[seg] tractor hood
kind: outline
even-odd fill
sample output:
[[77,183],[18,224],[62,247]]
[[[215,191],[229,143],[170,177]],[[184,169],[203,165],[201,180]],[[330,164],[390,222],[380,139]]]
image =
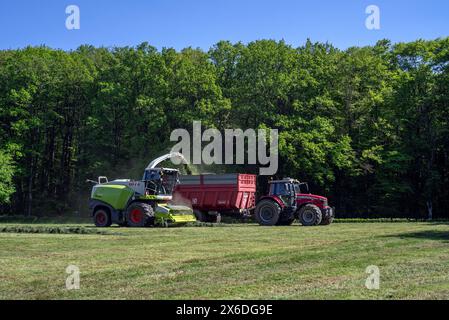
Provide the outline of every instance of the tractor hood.
[[297,193],[296,196],[299,199],[317,200],[319,201],[326,202],[329,200],[325,197],[317,195],[311,194],[307,194]]

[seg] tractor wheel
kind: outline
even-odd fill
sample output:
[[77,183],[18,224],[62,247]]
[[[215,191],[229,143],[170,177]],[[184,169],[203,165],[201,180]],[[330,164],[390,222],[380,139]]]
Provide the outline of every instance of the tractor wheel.
[[266,226],[273,226],[278,223],[281,211],[281,207],[275,202],[271,200],[267,199],[259,202],[256,207],[255,212],[256,219],[259,225]]
[[96,210],[94,214],[94,222],[96,227],[107,227],[111,226],[112,222],[110,214],[108,210],[101,208],[100,208]]
[[136,202],[136,203],[131,204],[128,208],[126,212],[126,217],[127,223],[129,227],[145,227],[154,225],[155,218],[153,208],[149,204]]
[[194,210],[194,214],[197,220],[201,222],[217,223],[217,217],[213,215],[211,215],[203,211],[198,210]]
[[306,205],[300,209],[299,214],[299,219],[302,225],[305,226],[315,226],[320,224],[322,220],[322,213],[319,207],[316,206],[312,204],[308,204]]
[[321,225],[329,225],[333,222],[334,218],[334,216],[333,209],[331,213],[329,216],[323,217],[322,222],[321,220]]
[[293,224],[291,223],[293,223],[295,219],[286,219],[288,220],[278,221],[277,225],[280,226],[289,226]]

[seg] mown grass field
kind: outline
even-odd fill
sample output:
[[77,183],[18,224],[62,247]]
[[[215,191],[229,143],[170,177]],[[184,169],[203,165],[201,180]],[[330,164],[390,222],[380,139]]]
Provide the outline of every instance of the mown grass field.
[[[449,299],[449,224],[441,223],[340,223],[325,227],[306,228],[298,226],[265,228],[254,225],[228,225],[221,227],[200,227],[133,229],[109,228],[107,234],[79,234],[15,233],[15,224],[0,224],[4,228],[0,235],[0,299]],[[81,272],[80,289],[68,291],[65,287],[66,275],[65,270],[68,265],[77,265]],[[366,269],[369,265],[379,266],[381,274],[379,291],[365,289]],[[84,229],[96,229],[85,223]]]

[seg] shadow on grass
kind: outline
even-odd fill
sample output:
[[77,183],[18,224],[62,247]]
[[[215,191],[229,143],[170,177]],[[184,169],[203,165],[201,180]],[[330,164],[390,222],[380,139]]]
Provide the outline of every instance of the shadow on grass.
[[23,225],[6,225],[4,226],[0,226],[0,233],[18,233],[41,234],[75,234],[82,235],[86,234],[105,235],[121,235],[121,234],[113,232],[106,230],[92,229],[83,227],[55,226]]
[[[118,229],[141,230],[159,229],[176,228],[183,228],[206,227],[223,227],[232,226],[232,224],[220,223],[195,222],[190,222],[188,223],[184,223],[170,224],[167,226],[162,225],[158,224],[153,226],[141,227],[134,227],[124,226],[112,225],[108,227],[104,228],[100,228],[105,230],[112,229]],[[86,225],[82,227],[89,229],[90,228],[94,229],[98,229],[99,228],[94,225]]]
[[16,215],[14,216],[0,216],[0,224],[5,223],[22,224],[33,225],[48,224],[62,225],[73,224],[71,225],[78,224],[76,225],[85,224],[92,224],[92,218],[82,217],[65,217],[61,216],[53,217],[48,217],[26,216],[20,216]]
[[449,221],[445,220],[446,221],[428,221],[426,222],[430,225],[445,225],[449,226]]
[[433,240],[440,241],[449,242],[449,231],[443,231],[430,230],[426,231],[422,231],[416,232],[406,233],[391,235],[385,236],[390,238],[392,237],[404,239],[414,239]]

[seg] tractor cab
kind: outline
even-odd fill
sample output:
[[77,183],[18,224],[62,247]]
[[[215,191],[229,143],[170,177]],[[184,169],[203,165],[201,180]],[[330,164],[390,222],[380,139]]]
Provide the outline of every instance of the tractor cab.
[[268,196],[272,197],[276,197],[280,199],[283,203],[285,207],[284,211],[285,210],[293,212],[296,210],[296,191],[295,184],[299,182],[291,178],[287,178],[280,180],[276,180],[270,181],[270,190]]
[[285,206],[290,207],[295,207],[296,203],[296,186],[299,182],[293,179],[286,178],[281,180],[274,180],[269,182],[270,186],[269,191],[269,196],[276,197],[282,200]]
[[174,189],[176,185],[179,181],[179,170],[175,169],[163,168],[149,168],[151,169],[146,169],[143,177],[143,181],[145,184],[145,195],[172,195]]

